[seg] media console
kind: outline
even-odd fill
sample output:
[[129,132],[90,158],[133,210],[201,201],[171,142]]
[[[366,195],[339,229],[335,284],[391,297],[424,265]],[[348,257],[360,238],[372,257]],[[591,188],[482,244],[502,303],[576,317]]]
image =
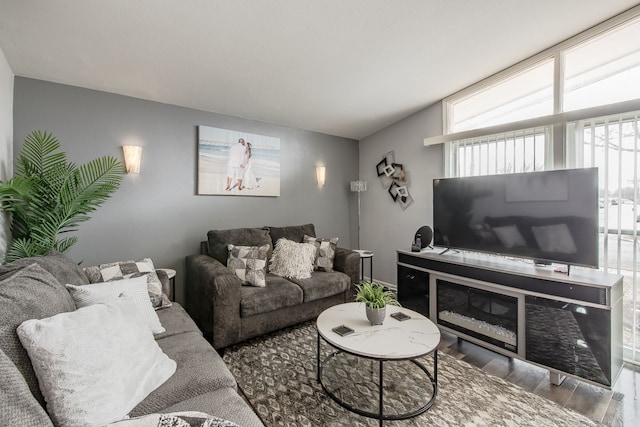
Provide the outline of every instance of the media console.
[[428,249],[418,253],[405,250],[397,250],[397,269],[398,299],[402,305],[426,315],[443,330],[453,333],[459,337],[505,355],[530,362],[549,370],[553,384],[560,384],[566,375],[609,388],[613,386],[622,368],[622,276],[585,268],[572,268],[570,274],[556,272],[550,267],[538,267],[533,264],[491,255],[452,251],[442,254],[442,248]]

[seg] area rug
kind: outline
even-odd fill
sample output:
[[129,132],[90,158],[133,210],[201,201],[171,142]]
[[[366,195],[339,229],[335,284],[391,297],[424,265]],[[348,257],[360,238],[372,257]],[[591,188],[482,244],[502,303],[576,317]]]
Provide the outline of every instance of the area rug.
[[[241,390],[267,427],[284,426],[377,426],[379,421],[355,414],[341,407],[328,396],[316,379],[317,332],[313,321],[264,336],[227,348],[223,358],[236,379]],[[438,390],[435,404],[426,412],[411,419],[399,421],[384,421],[387,426],[596,426],[601,425],[584,416],[522,389],[517,386],[443,353],[438,353]],[[376,412],[378,399],[377,384],[378,363],[341,353],[329,359],[323,370],[324,385],[357,407]],[[425,375],[414,364],[407,362],[387,362],[384,366],[384,413],[410,412],[425,403],[431,390],[431,386]],[[323,342],[320,355],[324,359],[335,350]],[[432,355],[419,359],[428,369],[434,368]]]

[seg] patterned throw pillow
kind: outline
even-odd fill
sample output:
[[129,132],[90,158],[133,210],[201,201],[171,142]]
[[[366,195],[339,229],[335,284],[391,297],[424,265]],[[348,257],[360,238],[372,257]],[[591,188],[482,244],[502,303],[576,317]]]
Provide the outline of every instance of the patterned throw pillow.
[[270,272],[276,275],[297,279],[305,279],[310,278],[312,273],[316,254],[316,249],[315,245],[308,243],[297,243],[280,237],[276,244],[270,263]]
[[201,412],[188,411],[184,412],[179,412],[163,414],[155,413],[134,418],[126,419],[109,424],[104,427],[239,427],[236,423],[206,414]]
[[326,239],[318,238],[305,235],[304,238],[304,242],[314,244],[316,248],[316,258],[314,264],[314,269],[328,272],[332,272],[338,239],[338,237]]
[[230,243],[228,246],[228,253],[227,268],[232,271],[242,280],[243,284],[247,284],[258,287],[265,287],[266,283],[265,279],[266,275],[267,255],[270,248],[268,244],[260,246],[236,246]]
[[157,309],[171,306],[172,304],[167,295],[163,294],[162,289],[162,284],[156,273],[152,260],[148,258],[135,261],[131,260],[125,261],[102,264],[101,265],[84,268],[84,272],[90,283],[97,283],[146,276],[147,280],[147,287],[153,307]]

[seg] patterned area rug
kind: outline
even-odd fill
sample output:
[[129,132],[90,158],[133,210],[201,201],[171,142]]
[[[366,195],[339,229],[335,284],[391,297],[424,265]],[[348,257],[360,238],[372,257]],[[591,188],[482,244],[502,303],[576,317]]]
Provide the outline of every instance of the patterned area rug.
[[[226,350],[224,359],[246,397],[267,426],[377,426],[379,421],[355,414],[341,407],[328,396],[316,379],[317,332],[313,321],[238,344]],[[438,391],[435,403],[428,411],[416,417],[401,421],[384,421],[389,426],[599,426],[593,420],[526,391],[504,380],[485,373],[479,369],[445,354],[438,353]],[[341,353],[329,359],[323,369],[324,385],[343,399],[362,409],[377,413],[378,391],[378,363]],[[426,403],[432,390],[426,375],[410,362],[386,362],[384,366],[384,410],[390,414],[413,411]],[[326,359],[334,350],[323,341],[321,347],[321,358]],[[429,371],[433,372],[433,357],[428,356],[419,360]]]

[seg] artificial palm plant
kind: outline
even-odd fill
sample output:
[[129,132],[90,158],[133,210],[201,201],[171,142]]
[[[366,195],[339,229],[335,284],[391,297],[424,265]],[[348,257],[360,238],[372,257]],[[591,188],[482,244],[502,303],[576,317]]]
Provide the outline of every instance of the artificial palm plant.
[[11,229],[13,239],[6,252],[5,261],[8,262],[25,257],[43,255],[53,249],[64,252],[77,242],[77,237],[68,234],[77,230],[80,223],[88,220],[91,212],[104,203],[119,186],[124,172],[123,164],[116,157],[104,156],[79,166],[67,161],[65,152],[55,152],[61,147],[58,139],[50,133],[35,131],[26,137],[22,150],[15,164],[15,177],[5,182],[0,181],[0,202],[3,210],[12,214]]

